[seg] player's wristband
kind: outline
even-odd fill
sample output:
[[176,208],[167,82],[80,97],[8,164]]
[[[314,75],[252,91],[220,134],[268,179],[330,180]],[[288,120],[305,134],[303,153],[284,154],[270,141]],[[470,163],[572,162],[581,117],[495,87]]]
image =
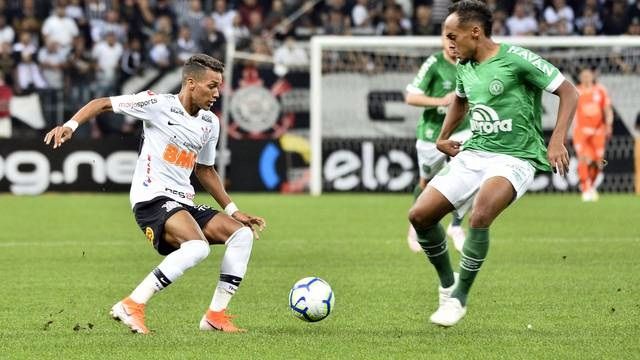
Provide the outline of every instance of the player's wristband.
[[77,121],[73,120],[69,120],[62,125],[65,127],[67,127],[70,128],[74,133],[77,128],[78,128],[79,124]]
[[224,208],[225,213],[230,216],[234,215],[232,214],[239,210],[235,203],[231,202]]

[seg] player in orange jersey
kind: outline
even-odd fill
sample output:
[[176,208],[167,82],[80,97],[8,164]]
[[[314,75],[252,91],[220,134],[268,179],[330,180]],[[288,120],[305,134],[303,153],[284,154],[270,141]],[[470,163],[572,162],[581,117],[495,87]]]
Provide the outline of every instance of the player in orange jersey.
[[579,92],[579,97],[576,114],[573,135],[574,148],[578,157],[578,172],[583,201],[597,201],[598,195],[594,183],[604,164],[604,154],[606,142],[612,133],[612,126],[614,117],[610,99],[606,90],[602,85],[596,82],[594,71],[589,68],[583,68],[579,75],[580,84],[577,88]]

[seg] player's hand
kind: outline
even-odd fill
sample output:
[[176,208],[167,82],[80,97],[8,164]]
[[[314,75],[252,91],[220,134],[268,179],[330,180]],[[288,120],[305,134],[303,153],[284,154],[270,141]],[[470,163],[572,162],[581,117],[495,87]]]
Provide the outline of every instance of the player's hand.
[[440,106],[447,106],[454,102],[456,96],[455,93],[456,92],[451,92],[441,98],[441,102]]
[[253,232],[256,239],[259,239],[259,232],[263,231],[266,227],[266,223],[264,219],[260,217],[254,216],[244,213],[240,211],[237,211],[232,214],[232,218],[238,221],[244,225],[252,229]]
[[549,143],[547,151],[547,156],[553,172],[563,176],[568,173],[569,167],[569,155],[567,150],[562,141],[557,141],[552,138]]
[[453,157],[457,155],[461,150],[462,142],[451,140],[437,140],[436,145],[437,149],[441,152],[451,157]]
[[53,149],[60,147],[63,143],[71,138],[73,134],[73,130],[71,128],[64,126],[57,126],[46,134],[44,140],[45,145],[49,145],[53,139]]

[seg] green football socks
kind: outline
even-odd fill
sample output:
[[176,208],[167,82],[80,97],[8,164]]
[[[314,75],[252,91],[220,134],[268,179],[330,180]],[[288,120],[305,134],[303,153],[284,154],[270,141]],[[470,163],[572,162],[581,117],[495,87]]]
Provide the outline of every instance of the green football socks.
[[460,262],[460,269],[459,282],[451,296],[460,300],[461,304],[465,307],[469,291],[481,266],[484,261],[488,251],[489,245],[489,228],[470,228],[463,249]]
[[416,184],[413,190],[413,197],[414,203],[420,195],[423,190],[420,186],[419,184]]
[[416,230],[418,237],[418,242],[437,271],[440,281],[441,287],[446,288],[451,286],[454,282],[453,272],[449,257],[445,232],[441,225],[439,223],[431,227],[423,230]]

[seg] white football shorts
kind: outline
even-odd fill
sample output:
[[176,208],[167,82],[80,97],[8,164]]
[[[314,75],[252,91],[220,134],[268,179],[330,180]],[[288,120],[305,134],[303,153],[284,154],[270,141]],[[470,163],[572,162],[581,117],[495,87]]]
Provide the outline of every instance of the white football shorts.
[[455,208],[458,216],[462,217],[471,208],[474,198],[481,186],[487,179],[498,176],[506,178],[513,186],[517,194],[516,200],[523,196],[534,179],[535,169],[529,162],[507,155],[475,150],[464,150],[456,156],[428,183],[443,194]]

